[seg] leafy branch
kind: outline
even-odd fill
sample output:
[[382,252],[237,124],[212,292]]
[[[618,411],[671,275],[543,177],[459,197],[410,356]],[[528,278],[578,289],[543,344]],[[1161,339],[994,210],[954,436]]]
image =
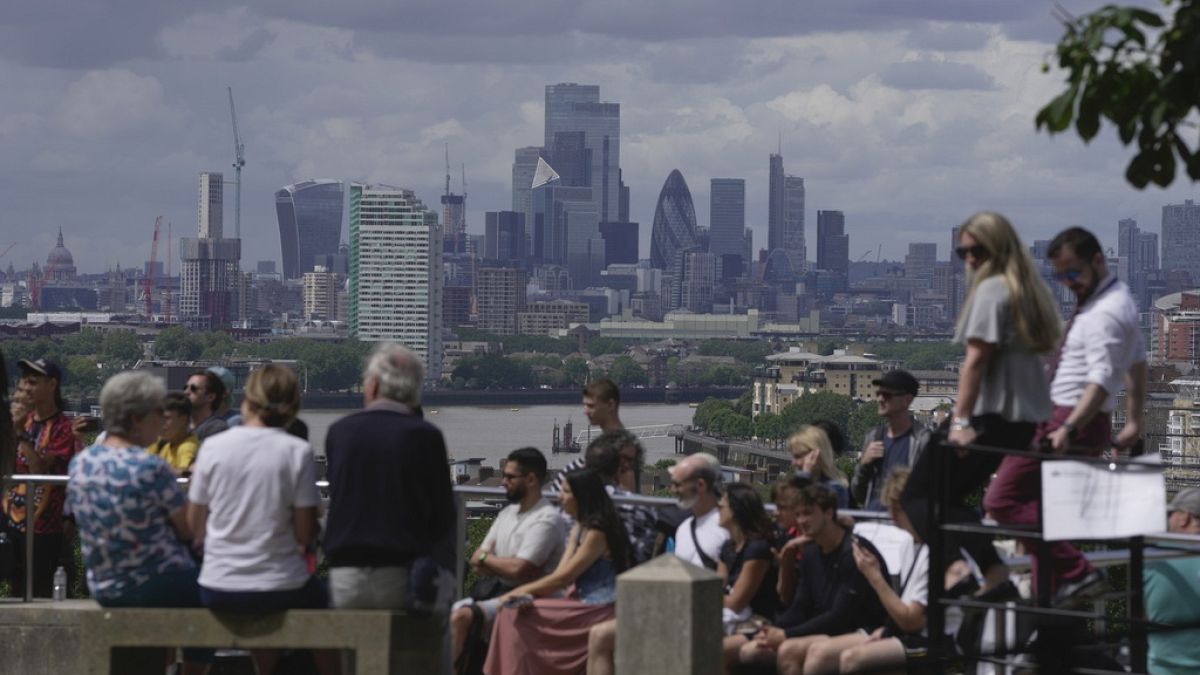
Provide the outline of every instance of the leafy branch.
[[1200,139],[1190,145],[1181,133],[1196,126],[1189,119],[1194,110],[1200,113],[1200,0],[1162,0],[1165,6],[1178,5],[1170,25],[1159,14],[1145,9],[1110,5],[1080,17],[1072,17],[1059,7],[1058,14],[1066,29],[1056,48],[1058,66],[1067,74],[1064,90],[1037,113],[1035,126],[1052,134],[1067,132],[1072,126],[1084,143],[1090,142],[1100,130],[1102,118],[1114,125],[1124,146],[1136,142],[1138,149],[1126,168],[1126,180],[1140,190],[1150,183],[1164,188],[1174,181],[1178,161],[1193,181],[1200,181]]

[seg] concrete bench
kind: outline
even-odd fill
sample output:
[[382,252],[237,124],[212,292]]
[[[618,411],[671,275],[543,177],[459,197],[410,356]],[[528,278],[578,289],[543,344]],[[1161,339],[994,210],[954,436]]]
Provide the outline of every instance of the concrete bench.
[[127,609],[98,609],[81,615],[80,650],[80,672],[86,675],[111,675],[113,648],[186,647],[230,649],[281,648],[353,650],[355,657],[355,672],[361,675],[396,675],[402,673],[440,673],[443,654],[444,620],[399,612],[372,610],[298,610],[258,615],[218,613],[203,609],[134,608]]

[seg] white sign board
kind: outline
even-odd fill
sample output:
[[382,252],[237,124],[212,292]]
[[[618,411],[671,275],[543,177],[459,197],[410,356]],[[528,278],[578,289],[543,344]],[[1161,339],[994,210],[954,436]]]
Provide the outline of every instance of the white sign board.
[[1103,464],[1066,460],[1044,461],[1041,466],[1042,482],[1043,535],[1046,540],[1095,539],[1120,538],[1166,531],[1166,491],[1159,458],[1153,455],[1138,463],[1126,465]]

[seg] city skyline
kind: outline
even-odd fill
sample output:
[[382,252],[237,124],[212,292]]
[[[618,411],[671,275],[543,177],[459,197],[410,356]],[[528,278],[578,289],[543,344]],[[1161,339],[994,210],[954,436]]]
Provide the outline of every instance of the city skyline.
[[[151,227],[158,214],[184,233],[195,220],[195,179],[202,170],[232,174],[233,148],[224,85],[233,86],[247,159],[243,203],[243,262],[280,259],[273,195],[280,186],[320,176],[410,186],[425,203],[435,204],[443,190],[445,143],[469,176],[468,230],[482,234],[484,212],[510,209],[513,151],[545,138],[545,85],[568,82],[599,86],[604,100],[621,104],[620,167],[632,196],[629,220],[650,223],[660,182],[677,167],[692,186],[699,224],[709,223],[709,178],[732,177],[746,180],[746,220],[760,249],[767,240],[767,155],[781,147],[788,171],[807,182],[806,239],[814,242],[816,210],[844,211],[854,259],[880,240],[885,258],[902,260],[908,242],[937,241],[974,210],[991,207],[1010,215],[1027,241],[1044,238],[1067,224],[1082,223],[1115,247],[1118,219],[1133,217],[1144,231],[1159,232],[1161,207],[1195,197],[1196,189],[1182,181],[1169,190],[1136,191],[1122,181],[1126,154],[1107,132],[1087,147],[1070,137],[1051,139],[1033,131],[1033,114],[1059,87],[1060,76],[1039,72],[1061,30],[1042,1],[1020,0],[995,8],[911,2],[901,9],[868,0],[800,11],[780,4],[770,12],[741,12],[718,4],[665,21],[661,4],[611,9],[602,22],[585,9],[550,12],[501,3],[480,12],[388,13],[351,1],[342,12],[312,14],[284,6],[250,9],[232,4],[182,9],[147,3],[145,12],[79,12],[53,23],[37,8],[0,26],[0,73],[23,94],[0,101],[0,169],[5,175],[0,233],[14,260],[42,259],[60,228],[88,254],[75,262],[83,273],[138,266],[148,257]],[[1077,14],[1102,3],[1076,1],[1063,4]],[[648,256],[650,228],[642,227],[642,257]],[[547,65],[545,53],[567,54]]]

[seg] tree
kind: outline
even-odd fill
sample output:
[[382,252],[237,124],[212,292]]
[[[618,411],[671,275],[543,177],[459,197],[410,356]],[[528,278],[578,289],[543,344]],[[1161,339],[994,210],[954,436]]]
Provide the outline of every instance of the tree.
[[570,356],[563,361],[562,366],[562,370],[567,386],[578,387],[582,387],[586,385],[588,376],[588,366],[586,360],[578,356]]
[[588,342],[587,351],[593,358],[607,354],[623,354],[626,350],[627,344],[621,340],[614,338],[606,338],[598,337],[593,339]]
[[785,426],[782,418],[778,415],[771,413],[763,413],[754,419],[754,435],[760,439],[776,444],[783,440],[787,435]]
[[857,406],[848,419],[847,428],[848,437],[847,441],[850,450],[861,450],[861,443],[867,433],[884,421],[878,414],[878,407],[876,403],[869,401]]
[[644,369],[629,356],[622,355],[616,358],[608,371],[608,377],[620,386],[635,385],[639,384],[643,385],[648,382],[648,377]]
[[1126,169],[1125,180],[1140,190],[1151,182],[1163,188],[1174,182],[1177,156],[1193,181],[1200,180],[1200,141],[1188,142],[1180,128],[1195,134],[1194,113],[1200,110],[1200,0],[1164,0],[1164,5],[1178,7],[1169,26],[1158,13],[1139,8],[1108,5],[1081,17],[1064,16],[1065,31],[1056,48],[1058,66],[1066,72],[1066,88],[1036,114],[1035,125],[1055,135],[1069,130],[1071,125],[1086,144],[1098,134],[1103,118],[1115,127],[1121,142],[1127,147],[1136,140],[1137,150]]
[[709,397],[697,407],[693,417],[692,425],[703,430],[708,430],[711,425],[712,421],[721,411],[732,410],[729,402],[723,399]]
[[111,331],[104,335],[98,352],[105,364],[117,364],[121,367],[128,367],[143,357],[143,346],[136,334],[126,331]]
[[159,332],[154,343],[154,353],[157,358],[168,360],[195,360],[199,358],[205,346],[199,337],[182,326],[171,326]]
[[842,429],[846,429],[847,423],[855,404],[851,397],[827,391],[819,391],[801,396],[782,410],[780,414],[789,435],[801,426],[823,419],[830,420]]

